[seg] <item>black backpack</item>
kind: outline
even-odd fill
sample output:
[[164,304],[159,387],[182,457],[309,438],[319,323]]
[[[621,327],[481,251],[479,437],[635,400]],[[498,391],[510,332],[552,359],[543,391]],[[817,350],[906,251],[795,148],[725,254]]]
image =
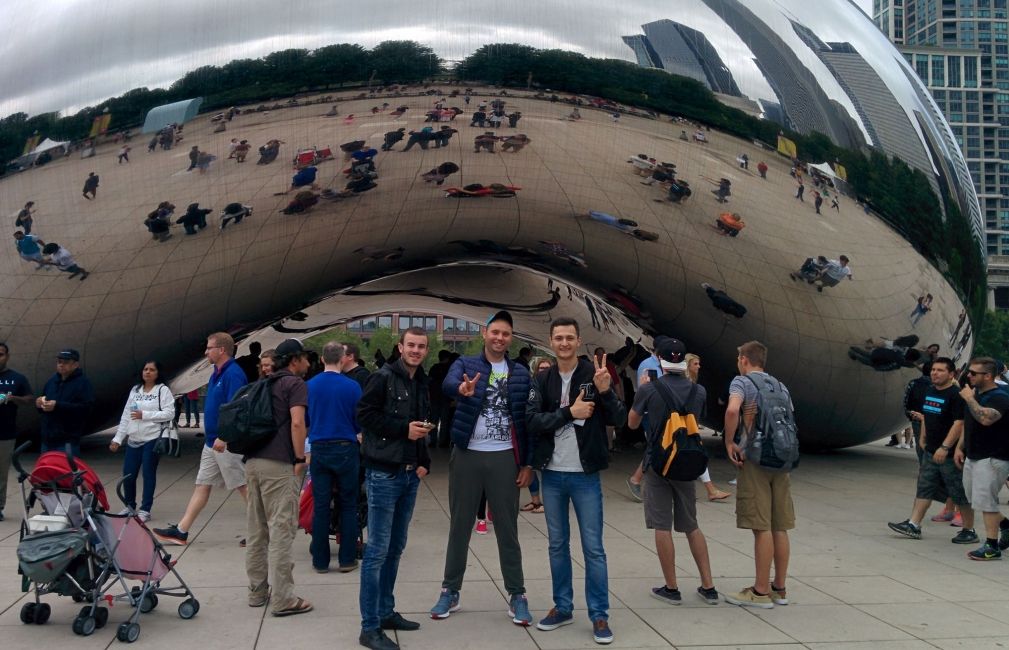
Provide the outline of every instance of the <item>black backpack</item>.
[[752,431],[748,433],[745,445],[745,456],[747,461],[756,463],[765,470],[772,472],[789,472],[799,464],[799,442],[790,399],[779,381],[768,375],[760,378],[759,383],[748,374],[743,376],[750,381],[758,391],[757,410],[754,418]]
[[657,440],[652,440],[650,462],[651,468],[659,475],[669,480],[682,481],[694,481],[707,469],[708,457],[701,441],[695,415],[684,412],[693,401],[698,389],[697,383],[693,385],[684,405],[678,406],[671,390],[657,380],[655,384],[658,393],[670,411],[664,427]]
[[253,453],[266,445],[278,430],[273,416],[272,387],[275,377],[266,377],[244,386],[238,390],[232,400],[220,406],[218,412],[218,432],[217,437],[227,444],[228,452],[245,455]]

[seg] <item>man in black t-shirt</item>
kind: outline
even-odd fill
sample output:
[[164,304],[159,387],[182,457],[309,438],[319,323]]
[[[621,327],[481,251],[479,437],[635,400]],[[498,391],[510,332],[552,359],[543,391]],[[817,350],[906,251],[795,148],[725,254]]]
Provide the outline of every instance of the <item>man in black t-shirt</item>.
[[4,510],[6,503],[6,492],[9,468],[17,434],[16,423],[18,406],[30,407],[35,400],[29,382],[22,374],[8,368],[9,349],[6,343],[0,342],[0,521],[4,520]]
[[954,381],[955,366],[951,358],[939,357],[933,361],[931,372],[932,387],[927,391],[921,411],[908,411],[911,418],[923,423],[923,430],[918,443],[925,451],[920,464],[915,499],[911,517],[903,522],[888,524],[890,530],[914,539],[921,539],[921,523],[932,500],[942,502],[949,498],[961,509],[963,527],[953,539],[952,543],[965,544],[978,542],[978,538],[973,528],[974,515],[963,486],[963,474],[954,461],[952,452],[963,432],[964,402]]
[[995,383],[997,364],[993,358],[981,357],[970,360],[968,372],[969,385],[961,390],[960,395],[965,402],[964,435],[957,444],[954,460],[957,466],[962,468],[964,487],[974,508],[982,512],[986,534],[985,544],[967,554],[970,559],[982,561],[1000,559],[1002,550],[1009,548],[1009,519],[1001,515],[998,506],[998,493],[1009,476],[1009,418],[1004,417],[1009,410],[1009,393]]

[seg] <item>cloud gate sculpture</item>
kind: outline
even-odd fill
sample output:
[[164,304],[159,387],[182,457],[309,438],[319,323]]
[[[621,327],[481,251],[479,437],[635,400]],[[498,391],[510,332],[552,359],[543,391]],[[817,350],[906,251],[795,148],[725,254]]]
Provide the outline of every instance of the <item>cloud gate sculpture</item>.
[[[703,358],[702,381],[715,400],[735,371],[736,345],[757,338],[770,347],[769,369],[791,388],[804,445],[840,448],[876,439],[902,425],[901,395],[931,343],[962,362],[969,356],[983,277],[982,224],[977,199],[953,134],[909,65],[852,2],[721,0],[533,3],[523,0],[490,18],[463,1],[435,0],[424,18],[406,1],[333,10],[331,4],[308,2],[298,13],[249,0],[239,3],[177,3],[115,9],[125,32],[94,16],[68,38],[21,48],[21,60],[0,73],[3,115],[0,142],[24,154],[0,181],[0,207],[10,222],[27,201],[35,201],[32,234],[66,248],[90,274],[84,282],[16,255],[13,240],[0,262],[0,339],[9,342],[13,366],[41,387],[60,348],[76,346],[100,397],[95,423],[114,412],[144,359],[159,358],[176,374],[199,360],[206,334],[219,329],[266,339],[309,333],[383,310],[428,310],[480,321],[501,305],[515,311],[520,335],[545,344],[550,318],[572,314],[581,320],[586,343],[614,348],[661,333],[676,335]],[[59,22],[27,4],[4,21],[8,44]],[[68,144],[34,155],[20,148],[32,136]],[[94,200],[81,196],[81,185],[91,171],[101,179]],[[171,23],[172,32],[152,42],[144,24]],[[148,112],[178,102],[157,114],[153,132],[140,132]],[[184,206],[211,208],[206,229]],[[175,389],[190,389],[193,374],[179,374]],[[230,22],[212,14],[230,8],[243,16]],[[111,130],[86,138],[96,118]],[[386,135],[403,129],[403,139],[384,148]],[[134,137],[125,144],[113,136],[129,126]],[[235,214],[250,214],[223,226],[229,204]],[[836,264],[849,258],[850,278]],[[929,294],[928,311],[914,309]]]

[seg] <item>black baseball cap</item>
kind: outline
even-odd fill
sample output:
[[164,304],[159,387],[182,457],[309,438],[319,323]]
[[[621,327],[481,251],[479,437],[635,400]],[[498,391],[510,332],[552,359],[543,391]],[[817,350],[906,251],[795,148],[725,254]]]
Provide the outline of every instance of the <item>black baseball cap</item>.
[[685,357],[687,350],[685,345],[680,341],[676,339],[664,337],[657,347],[656,352],[663,370],[668,371],[685,372],[687,368]]
[[283,341],[275,348],[275,356],[282,357],[305,353],[306,351],[302,344],[299,340],[291,338]]
[[80,361],[80,354],[77,350],[68,348],[60,351],[56,356],[56,358],[61,360],[65,360]]

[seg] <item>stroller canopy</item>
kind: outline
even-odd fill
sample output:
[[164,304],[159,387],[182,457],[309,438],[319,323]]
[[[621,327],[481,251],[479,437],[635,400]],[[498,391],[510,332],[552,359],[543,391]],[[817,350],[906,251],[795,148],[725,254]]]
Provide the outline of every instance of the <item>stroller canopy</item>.
[[[63,491],[69,491],[73,489],[73,471],[65,453],[57,451],[51,451],[42,454],[38,459],[29,479],[33,487],[42,489],[51,488]],[[109,511],[110,505],[104,487],[95,472],[79,458],[75,458],[74,463],[79,471],[83,472],[82,481],[84,490],[93,494],[104,510]]]

